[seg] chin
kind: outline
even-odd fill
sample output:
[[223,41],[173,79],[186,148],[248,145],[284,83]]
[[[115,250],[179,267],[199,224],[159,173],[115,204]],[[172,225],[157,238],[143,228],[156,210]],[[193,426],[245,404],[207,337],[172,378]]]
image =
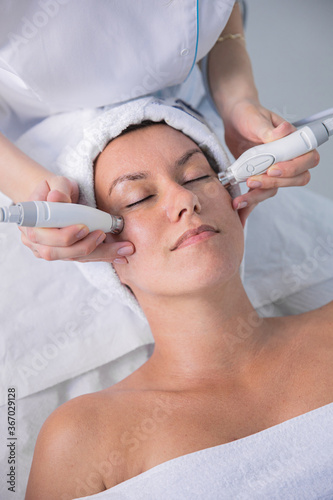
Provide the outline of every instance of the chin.
[[169,287],[169,295],[178,295],[196,293],[201,292],[206,293],[210,290],[215,290],[230,282],[235,276],[239,276],[239,271],[240,263],[238,259],[223,260],[216,258],[207,259],[201,256],[196,263],[192,259],[181,267],[169,274],[167,279],[161,277],[160,283],[164,284],[164,290],[160,290],[163,294]]

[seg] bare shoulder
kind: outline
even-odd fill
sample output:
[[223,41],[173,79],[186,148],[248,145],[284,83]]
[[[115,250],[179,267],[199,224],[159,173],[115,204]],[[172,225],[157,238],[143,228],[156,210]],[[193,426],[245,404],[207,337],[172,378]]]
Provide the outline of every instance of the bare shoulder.
[[333,301],[331,301],[321,307],[307,312],[294,315],[275,318],[280,328],[287,328],[287,335],[290,335],[291,331],[294,335],[295,339],[311,339],[311,337],[319,339],[324,339],[325,338],[333,340]]
[[307,331],[316,338],[320,338],[326,341],[333,346],[333,300],[325,305],[319,308],[301,315],[302,320]]
[[[333,300],[327,304],[315,310],[286,318],[290,335],[294,334],[295,341],[293,345],[292,354],[293,358],[299,361],[299,373],[302,375],[301,382],[305,388],[308,380],[308,386],[315,387],[315,393],[320,394],[323,399],[328,398],[328,402],[332,402],[333,392]],[[318,380],[322,381],[318,385]]]
[[94,494],[106,489],[105,480],[106,475],[109,487],[120,482],[122,457],[120,449],[113,459],[118,461],[118,468],[106,469],[104,464],[106,455],[112,456],[113,450],[113,443],[117,438],[120,407],[118,401],[117,393],[100,391],[96,393],[80,396],[69,401],[59,407],[50,415],[41,428],[36,445],[26,493],[26,500],[52,499],[66,500]]
[[315,313],[321,314],[321,315],[327,319],[329,319],[333,320],[333,300],[331,301],[319,308],[309,312],[308,314]]
[[317,310],[318,312],[322,311],[322,313],[327,321],[329,322],[332,327],[333,325],[333,300],[331,301]]

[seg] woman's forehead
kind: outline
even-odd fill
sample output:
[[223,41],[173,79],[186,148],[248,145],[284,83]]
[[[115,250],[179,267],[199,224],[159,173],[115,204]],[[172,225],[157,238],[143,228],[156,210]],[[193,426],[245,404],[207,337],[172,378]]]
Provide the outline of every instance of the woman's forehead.
[[99,156],[96,161],[95,168],[104,170],[106,167],[111,177],[116,178],[120,173],[124,174],[134,172],[139,168],[150,169],[156,169],[162,163],[164,167],[173,166],[175,162],[190,151],[194,150],[201,151],[194,141],[193,141],[181,132],[167,125],[159,124],[129,132],[111,141]]

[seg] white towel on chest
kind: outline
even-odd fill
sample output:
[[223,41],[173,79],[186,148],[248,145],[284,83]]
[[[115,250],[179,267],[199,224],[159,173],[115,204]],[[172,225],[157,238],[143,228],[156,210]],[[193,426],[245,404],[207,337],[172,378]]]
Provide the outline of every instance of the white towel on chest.
[[154,500],[159,499],[180,500],[325,500],[333,499],[333,403],[331,403],[255,434],[226,444],[205,449],[173,459],[156,466],[149,470],[100,493],[87,497],[92,500]]

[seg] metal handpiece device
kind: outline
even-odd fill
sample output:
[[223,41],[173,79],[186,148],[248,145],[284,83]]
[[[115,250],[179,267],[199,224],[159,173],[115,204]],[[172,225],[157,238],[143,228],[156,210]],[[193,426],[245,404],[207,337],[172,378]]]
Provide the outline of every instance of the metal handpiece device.
[[87,226],[90,232],[99,229],[107,233],[119,234],[123,230],[124,224],[123,217],[111,215],[105,212],[85,205],[79,204],[38,201],[28,201],[9,206],[0,208],[0,222],[16,223],[20,226],[30,227],[59,228],[79,224],[83,224]]
[[225,187],[246,181],[251,176],[262,174],[271,166],[275,163],[291,160],[316,148],[328,140],[333,133],[333,117],[319,122],[315,122],[301,128],[287,136],[278,140],[257,146],[251,148],[244,153],[224,172],[219,174],[219,179]]

